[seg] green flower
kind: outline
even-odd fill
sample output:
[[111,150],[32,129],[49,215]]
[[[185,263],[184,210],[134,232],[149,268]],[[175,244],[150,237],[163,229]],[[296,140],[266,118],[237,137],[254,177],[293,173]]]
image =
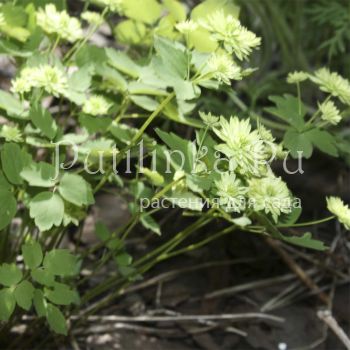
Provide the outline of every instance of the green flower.
[[241,80],[242,78],[241,71],[240,67],[235,64],[235,63],[229,55],[225,53],[218,54],[214,53],[208,61],[208,68],[210,72],[219,83],[224,83],[230,85],[232,80]]
[[338,74],[334,72],[330,72],[326,67],[321,69],[317,70],[313,76],[310,76],[310,79],[319,86],[322,91],[329,93],[333,96],[338,97],[340,101],[350,106],[350,82]]
[[24,68],[20,73],[19,77],[12,81],[12,86],[11,91],[22,94],[29,91],[33,88],[42,88],[50,94],[57,96],[64,94],[68,86],[67,78],[62,71],[58,68],[54,66],[46,65],[42,65],[37,67],[31,68]]
[[37,86],[45,89],[48,93],[53,95],[57,97],[59,95],[64,94],[65,90],[67,89],[68,85],[67,79],[63,72],[58,68],[54,66],[45,65],[38,67]]
[[200,118],[203,120],[204,124],[211,128],[218,126],[219,122],[219,117],[217,117],[213,115],[210,113],[199,112]]
[[226,51],[230,53],[234,53],[239,60],[247,59],[253,49],[259,46],[262,40],[259,38],[252,32],[243,27],[237,19],[230,15],[226,15],[223,10],[219,10],[206,18],[206,20],[201,20],[200,24],[212,34],[212,39],[220,43],[222,43]]
[[308,79],[309,77],[309,76],[306,72],[300,71],[295,71],[293,72],[288,74],[287,81],[287,83],[292,84],[296,84],[304,81]]
[[108,8],[111,12],[115,12],[121,14],[123,13],[123,10],[124,0],[94,0],[95,3],[99,4]]
[[164,178],[161,174],[154,170],[152,170],[148,168],[143,167],[141,168],[140,169],[140,173],[144,174],[149,180],[152,184],[156,186],[160,186],[164,184]]
[[106,115],[111,107],[111,104],[107,102],[105,98],[101,96],[96,95],[92,95],[88,100],[86,100],[83,106],[83,112],[87,114],[94,115],[92,116]]
[[248,119],[244,120],[240,120],[236,117],[231,117],[228,122],[224,117],[220,117],[220,128],[214,128],[214,131],[219,138],[226,143],[216,146],[216,149],[226,155],[230,160],[233,159],[238,170],[241,174],[252,175],[260,175],[260,167],[266,156],[264,144],[257,130],[251,132],[251,126]]
[[350,209],[348,205],[345,205],[343,201],[338,197],[329,197],[325,200],[327,200],[327,206],[328,210],[336,216],[339,221],[339,222],[343,224],[347,230],[350,230]]
[[244,195],[247,193],[248,189],[242,185],[241,180],[237,179],[235,174],[223,173],[219,181],[215,181],[215,185],[217,189],[217,194],[219,197],[219,201],[220,205],[224,207],[225,211],[230,212],[236,212],[238,213],[244,210],[245,206],[245,199]]
[[81,17],[91,25],[97,26],[97,27],[101,25],[104,21],[104,20],[100,13],[91,11],[86,11],[82,13]]
[[67,11],[57,11],[57,10],[54,4],[47,4],[44,9],[40,8],[37,12],[37,24],[48,34],[55,34],[61,38],[66,40],[70,42],[74,42],[82,38],[83,36],[81,25],[78,19],[75,18],[68,15]]
[[271,214],[274,220],[277,222],[279,216],[283,213],[290,213],[292,203],[289,190],[287,186],[284,181],[280,178],[275,177],[271,172],[267,177],[261,178],[254,178],[249,181],[249,188],[248,193],[250,206],[256,211],[263,211],[267,214]]
[[330,124],[337,125],[342,119],[342,118],[339,111],[335,105],[332,101],[328,101],[318,105],[321,112],[321,116],[322,120],[329,122]]
[[1,130],[0,133],[0,137],[4,137],[7,142],[13,142],[18,143],[23,142],[23,140],[21,132],[18,128],[19,127],[15,126],[4,125]]
[[189,33],[193,32],[198,28],[198,24],[192,20],[187,20],[185,21],[179,22],[179,23],[175,25],[175,28],[181,33],[185,35],[189,34]]

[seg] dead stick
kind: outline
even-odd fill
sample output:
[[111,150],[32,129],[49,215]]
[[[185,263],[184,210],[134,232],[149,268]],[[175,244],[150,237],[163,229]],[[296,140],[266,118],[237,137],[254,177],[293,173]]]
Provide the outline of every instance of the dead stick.
[[301,280],[305,285],[313,291],[317,293],[318,298],[327,305],[329,305],[329,299],[327,295],[322,292],[316,283],[314,283],[304,271],[288,253],[282,248],[280,243],[275,240],[268,238],[267,241],[270,246],[277,252],[282,259],[288,266]]
[[345,346],[347,350],[350,350],[350,340],[344,331],[339,325],[335,318],[334,318],[329,310],[321,310],[317,312],[317,316],[324,322],[328,325],[328,327],[332,329],[332,330],[335,334],[342,342]]

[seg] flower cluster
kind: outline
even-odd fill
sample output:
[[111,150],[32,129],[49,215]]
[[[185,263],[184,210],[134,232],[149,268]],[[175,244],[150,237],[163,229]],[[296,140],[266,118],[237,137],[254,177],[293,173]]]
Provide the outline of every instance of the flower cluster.
[[200,117],[204,123],[204,124],[210,128],[214,127],[219,125],[219,117],[213,115],[209,112],[210,113],[199,112]]
[[109,10],[112,12],[115,12],[121,14],[123,13],[124,1],[125,0],[94,0],[94,2],[102,6],[104,6]]
[[336,197],[328,197],[327,200],[327,206],[328,210],[336,216],[340,222],[344,225],[347,230],[350,230],[350,209],[348,205],[344,204],[344,203],[340,198]]
[[88,100],[86,100],[83,106],[83,112],[90,115],[97,116],[106,115],[111,107],[111,104],[107,102],[105,98],[101,96],[96,95],[92,95]]
[[227,212],[241,212],[245,208],[244,201],[245,197],[244,196],[248,190],[236,176],[234,173],[222,173],[220,181],[214,181],[217,189],[217,194],[220,199],[219,203],[222,205]]
[[18,78],[13,81],[11,90],[15,93],[23,94],[30,91],[33,88],[43,88],[46,92],[55,96],[63,95],[65,92],[68,86],[67,78],[64,73],[58,68],[54,66],[46,65],[42,65],[37,67],[24,68],[21,72]]
[[192,20],[187,20],[185,21],[179,22],[175,27],[179,32],[185,35],[186,35],[189,33],[193,32],[198,28],[198,24]]
[[294,71],[296,72],[289,73],[287,79],[287,83],[292,84],[297,84],[306,80],[310,77],[309,76],[306,72],[300,71]]
[[22,134],[18,127],[16,126],[4,125],[1,130],[0,133],[0,137],[2,137],[8,142],[14,142],[16,143],[23,142]]
[[239,20],[230,15],[226,15],[223,10],[218,10],[213,14],[208,16],[205,20],[201,20],[200,24],[211,33],[212,39],[217,42],[223,44],[223,46],[228,53],[234,53],[239,60],[247,59],[253,49],[259,46],[262,40],[253,33],[243,26],[241,24]]
[[275,140],[270,131],[261,125],[256,130],[252,130],[249,120],[241,120],[236,117],[232,117],[228,120],[221,116],[219,125],[215,125],[213,129],[216,134],[224,143],[217,145],[216,149],[226,155],[230,161],[230,165],[229,170],[221,175],[221,179],[215,182],[216,192],[220,199],[219,203],[225,211],[240,213],[248,209],[256,211],[263,211],[271,216],[277,222],[279,216],[283,213],[290,213],[292,205],[292,198],[286,184],[282,179],[275,176],[270,169],[269,162],[272,152],[275,157],[277,152],[283,153],[283,147],[275,144]]
[[90,11],[86,11],[82,13],[81,18],[83,19],[91,25],[98,27],[99,26],[104,22],[104,20],[101,14],[97,12]]
[[337,73],[333,72],[326,68],[322,68],[318,70],[314,73],[315,74],[310,76],[310,79],[319,86],[322,91],[329,93],[333,96],[337,97],[342,102],[350,106],[350,82],[341,76]]
[[73,43],[83,37],[83,33],[82,31],[81,24],[77,18],[72,17],[65,11],[58,12],[54,4],[47,4],[44,9],[40,8],[37,13],[37,24],[48,34],[56,34],[58,37]]
[[264,210],[266,214],[271,214],[274,220],[277,222],[279,216],[283,213],[287,214],[291,212],[292,203],[290,193],[286,184],[282,179],[277,177],[271,173],[267,176],[262,178],[254,178],[249,181],[249,190],[248,195],[255,211],[259,211]]
[[237,117],[231,117],[228,122],[224,117],[220,117],[220,127],[213,128],[216,135],[225,143],[217,145],[216,149],[224,154],[234,162],[234,166],[236,166],[239,173],[246,175],[259,175],[261,166],[266,158],[266,148],[264,143],[257,130],[252,131],[251,126],[248,119],[244,120],[241,120]]
[[327,101],[319,105],[319,109],[321,113],[321,119],[331,124],[336,125],[342,120],[342,118],[339,111],[333,102],[334,101]]
[[241,80],[242,78],[241,71],[241,67],[237,66],[231,57],[227,53],[222,53],[218,54],[214,53],[208,61],[208,69],[213,75],[216,80],[221,83],[222,82],[230,86],[232,80]]

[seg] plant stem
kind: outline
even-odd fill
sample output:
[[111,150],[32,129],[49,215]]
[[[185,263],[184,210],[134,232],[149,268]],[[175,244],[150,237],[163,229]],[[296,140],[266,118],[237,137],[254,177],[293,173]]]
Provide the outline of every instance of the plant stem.
[[[196,221],[196,222],[189,226],[185,229],[177,234],[174,238],[170,240],[151,252],[146,255],[134,263],[133,267],[137,268],[138,273],[146,271],[153,266],[160,260],[162,255],[167,253],[174,248],[190,235],[193,232],[197,230],[211,221],[213,219],[206,216],[203,216]],[[94,298],[99,295],[105,292],[109,289],[114,287],[120,280],[119,276],[113,276],[105,281],[104,283],[97,286],[93,289],[86,293],[82,298],[82,304],[83,304]]]
[[287,224],[281,225],[276,226],[279,228],[289,228],[300,227],[311,226],[319,224],[326,222],[327,222],[334,219],[335,217],[336,216],[331,216],[326,218],[314,221],[306,222],[290,225]]

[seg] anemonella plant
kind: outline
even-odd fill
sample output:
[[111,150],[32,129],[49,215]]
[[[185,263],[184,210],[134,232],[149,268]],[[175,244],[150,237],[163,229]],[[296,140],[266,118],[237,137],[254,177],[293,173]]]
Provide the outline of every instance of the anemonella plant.
[[[111,291],[111,300],[121,288],[161,261],[186,250],[186,246],[176,250],[192,233],[216,220],[225,226],[225,233],[241,230],[277,239],[300,246],[320,250],[326,249],[323,243],[308,235],[292,236],[279,230],[295,225],[301,212],[301,202],[295,198],[282,178],[274,173],[272,161],[286,157],[287,151],[298,152],[289,139],[277,140],[264,123],[238,114],[218,116],[200,108],[208,90],[213,94],[220,89],[238,89],[238,83],[254,72],[255,68],[249,67],[249,57],[261,44],[261,39],[241,24],[231,6],[218,6],[212,11],[189,10],[182,2],[149,0],[147,6],[136,0],[95,0],[92,7],[88,1],[81,15],[73,15],[53,3],[43,6],[34,2],[24,8],[9,1],[0,6],[0,38],[4,52],[16,65],[16,71],[9,84],[9,90],[0,90],[0,107],[3,120],[0,132],[0,228],[2,236],[0,243],[0,282],[3,286],[0,301],[0,320],[14,323],[23,312],[34,313],[40,319],[46,320],[52,331],[66,336],[69,330],[65,320],[91,301]],[[349,85],[346,80],[324,69],[311,74],[298,72],[289,75],[288,82],[298,85],[309,79],[330,95],[319,104],[319,110],[305,124],[302,119],[303,107],[300,100],[292,99],[298,111],[291,123],[293,136],[308,124],[313,130],[340,122],[341,114],[331,96],[349,105]],[[125,241],[139,224],[155,234],[161,234],[162,228],[153,215],[166,207],[156,203],[171,204],[194,218],[190,225],[156,249],[134,261],[126,250]],[[102,189],[113,193],[116,189],[129,200],[130,220],[122,227],[112,232],[101,223],[96,224],[95,233],[99,243],[87,248],[81,245],[79,236],[91,206]],[[92,256],[94,273],[98,273],[104,265],[111,261],[115,262],[115,273],[86,289],[80,287],[89,278],[79,275],[85,263]],[[116,16],[119,22],[111,28],[116,41],[111,47],[98,47],[90,41],[101,25],[111,23]],[[339,200],[329,198],[328,207],[348,229],[348,207]],[[77,231],[76,248],[74,253],[62,248],[61,243],[72,229]],[[174,133],[175,125],[186,126],[195,139]],[[285,102],[282,98],[274,100],[282,108],[271,111],[280,116]],[[21,17],[14,30],[11,26],[16,19],[15,12]],[[57,168],[55,164],[65,164],[65,160],[72,165]],[[102,302],[94,306],[96,311],[106,305]],[[206,0],[198,6],[211,8]],[[103,249],[103,258],[93,254]],[[137,152],[141,143],[143,152]],[[114,49],[123,46],[127,49]]]

